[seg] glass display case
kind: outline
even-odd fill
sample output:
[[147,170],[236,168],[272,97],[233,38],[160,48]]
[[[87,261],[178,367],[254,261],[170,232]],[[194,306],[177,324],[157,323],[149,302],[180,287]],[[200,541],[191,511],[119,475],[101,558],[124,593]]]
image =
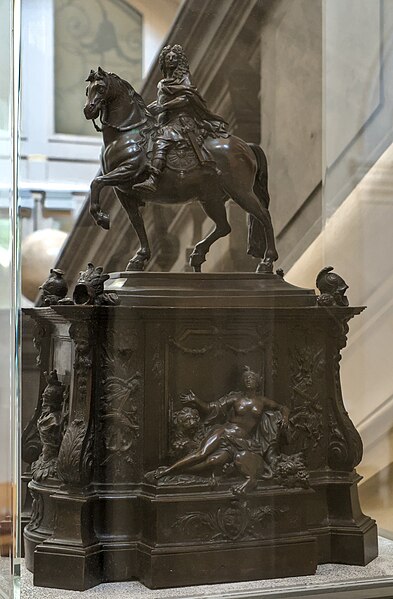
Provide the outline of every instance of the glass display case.
[[0,243],[1,388],[0,409],[0,564],[0,596],[9,599],[75,596],[182,597],[390,597],[393,579],[392,413],[392,271],[389,247],[392,204],[393,4],[382,0],[0,0],[2,36]]
[[12,597],[18,587],[20,570],[19,495],[19,477],[20,473],[19,458],[20,429],[19,412],[20,401],[19,386],[20,367],[18,342],[19,320],[18,217],[18,198],[17,185],[18,163],[18,95],[19,79],[18,73],[19,13],[16,7],[14,13],[12,3],[5,0],[0,3],[0,17],[2,25],[1,45],[2,63],[1,75],[0,126],[1,165],[0,172],[0,325],[2,339],[0,353],[0,431],[1,447],[0,474],[0,597]]

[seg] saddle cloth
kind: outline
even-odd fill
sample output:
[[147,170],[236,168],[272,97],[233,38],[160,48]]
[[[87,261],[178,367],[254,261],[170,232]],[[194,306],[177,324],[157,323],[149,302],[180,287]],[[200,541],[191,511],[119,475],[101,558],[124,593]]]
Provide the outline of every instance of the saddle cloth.
[[200,166],[200,164],[195,152],[191,145],[185,141],[180,141],[173,144],[173,145],[169,150],[166,159],[167,167],[175,171],[187,171]]

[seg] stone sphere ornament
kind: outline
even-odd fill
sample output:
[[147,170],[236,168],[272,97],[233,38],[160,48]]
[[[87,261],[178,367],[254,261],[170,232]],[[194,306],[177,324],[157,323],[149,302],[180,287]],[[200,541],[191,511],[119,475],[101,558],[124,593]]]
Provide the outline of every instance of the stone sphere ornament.
[[21,254],[22,264],[22,292],[25,297],[33,302],[36,300],[39,288],[48,277],[49,272],[56,262],[57,257],[63,245],[67,238],[67,233],[58,230],[50,229],[40,229],[28,235],[22,242]]

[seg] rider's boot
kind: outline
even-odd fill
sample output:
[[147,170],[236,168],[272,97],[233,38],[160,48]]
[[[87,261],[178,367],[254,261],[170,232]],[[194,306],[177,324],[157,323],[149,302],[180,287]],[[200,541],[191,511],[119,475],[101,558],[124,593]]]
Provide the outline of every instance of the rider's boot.
[[158,158],[153,158],[150,168],[151,173],[149,177],[144,181],[140,183],[133,185],[133,190],[140,191],[146,191],[152,193],[157,191],[157,186],[158,182],[166,163],[164,159]]

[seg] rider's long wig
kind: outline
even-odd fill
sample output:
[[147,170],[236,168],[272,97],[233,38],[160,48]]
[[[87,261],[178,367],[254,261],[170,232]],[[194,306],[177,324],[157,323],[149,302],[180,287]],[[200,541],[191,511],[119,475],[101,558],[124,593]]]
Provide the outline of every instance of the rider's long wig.
[[188,60],[182,48],[179,44],[172,45],[174,46],[169,45],[165,46],[162,50],[159,57],[159,65],[164,77],[168,77],[169,74],[166,68],[166,64],[165,59],[168,53],[171,51],[175,52],[179,56],[179,61],[178,65],[172,75],[175,78],[181,78],[185,74],[190,74]]

